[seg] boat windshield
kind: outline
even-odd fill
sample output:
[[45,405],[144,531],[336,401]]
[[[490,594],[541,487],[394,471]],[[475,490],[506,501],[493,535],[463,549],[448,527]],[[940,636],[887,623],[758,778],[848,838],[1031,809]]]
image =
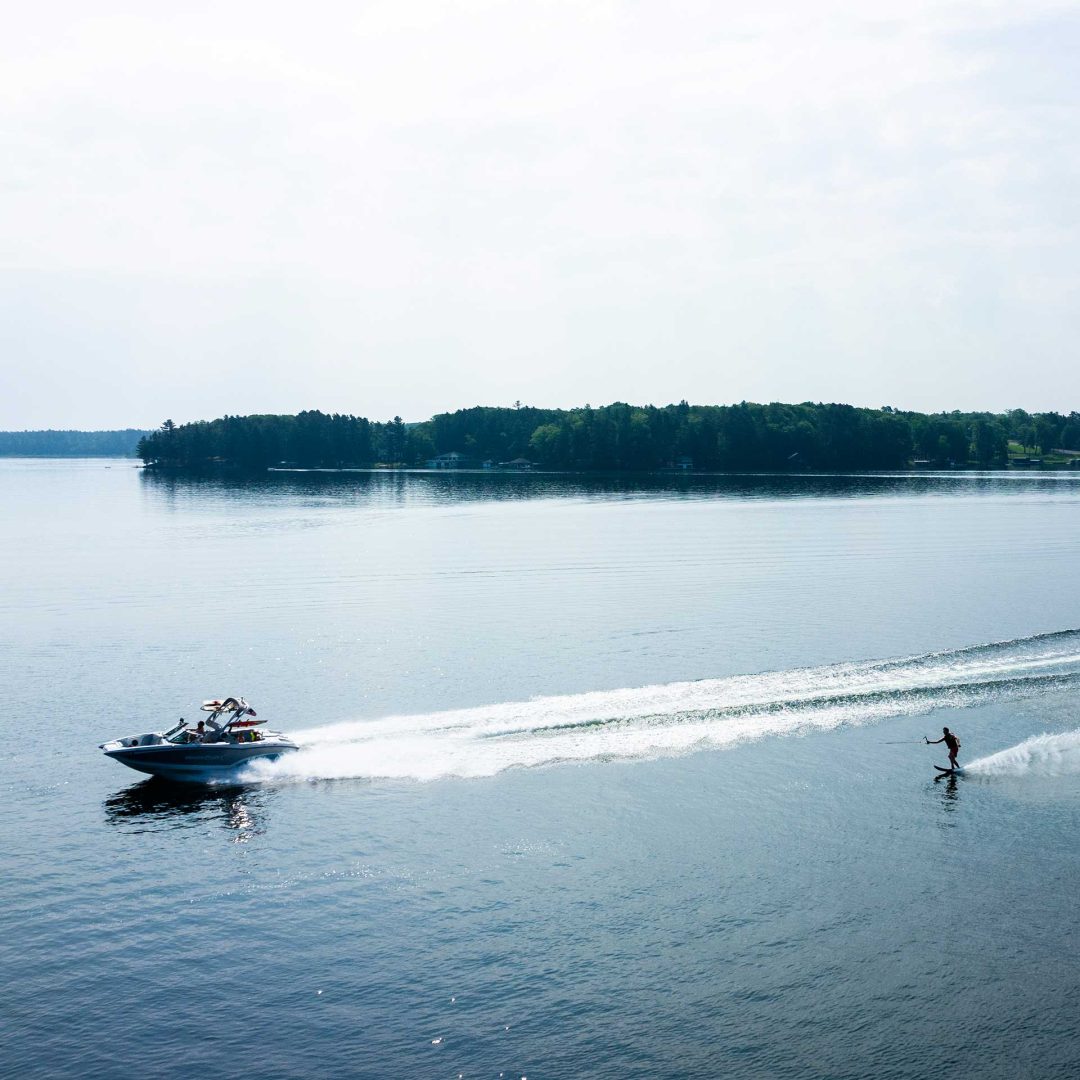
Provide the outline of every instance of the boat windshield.
[[200,738],[196,732],[188,729],[184,729],[167,737],[167,741],[174,744],[186,744],[199,742]]

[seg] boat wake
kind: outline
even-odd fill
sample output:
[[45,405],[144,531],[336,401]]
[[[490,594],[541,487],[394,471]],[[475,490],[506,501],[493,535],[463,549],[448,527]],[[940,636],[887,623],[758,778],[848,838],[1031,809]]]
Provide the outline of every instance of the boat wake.
[[[449,711],[338,723],[293,733],[300,751],[270,762],[256,762],[245,768],[242,779],[253,782],[297,779],[372,778],[433,779],[490,776],[510,768],[671,756],[763,738],[875,722],[892,717],[923,714],[943,707],[960,708],[1080,686],[1080,630],[1069,631],[918,656],[544,698]],[[1067,736],[1047,736],[974,763],[968,768],[988,774],[1010,768],[1062,767],[1061,762],[1075,761],[1080,771],[1080,732]]]

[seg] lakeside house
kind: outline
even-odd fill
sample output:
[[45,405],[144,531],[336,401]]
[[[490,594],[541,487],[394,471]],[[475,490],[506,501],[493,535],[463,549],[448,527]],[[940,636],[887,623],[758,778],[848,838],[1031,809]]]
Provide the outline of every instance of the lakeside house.
[[458,451],[451,451],[439,455],[425,462],[427,469],[466,469],[479,467],[488,470],[501,470],[522,471],[529,470],[534,467],[534,463],[521,457],[505,462],[496,462],[492,459],[487,459],[481,462],[475,460]]
[[451,451],[426,461],[426,467],[432,469],[458,469],[471,467],[474,463],[463,454],[456,451]]
[[694,468],[694,463],[692,458],[688,456],[681,456],[671,460],[667,465],[662,467],[660,471],[668,472],[685,471],[692,471]]

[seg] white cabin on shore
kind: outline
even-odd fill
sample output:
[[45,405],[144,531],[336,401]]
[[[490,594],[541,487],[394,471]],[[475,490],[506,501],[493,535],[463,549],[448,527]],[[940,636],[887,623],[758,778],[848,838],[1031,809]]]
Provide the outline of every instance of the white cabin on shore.
[[427,460],[426,465],[429,469],[451,469],[464,468],[470,466],[470,461],[462,454],[456,451],[452,451],[439,455],[432,459]]

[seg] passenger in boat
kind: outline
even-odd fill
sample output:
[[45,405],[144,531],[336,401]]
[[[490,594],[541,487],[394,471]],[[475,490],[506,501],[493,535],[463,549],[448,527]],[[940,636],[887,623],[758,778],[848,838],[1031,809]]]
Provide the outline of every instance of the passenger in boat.
[[195,733],[199,741],[202,741],[206,733],[204,720],[199,719]]

